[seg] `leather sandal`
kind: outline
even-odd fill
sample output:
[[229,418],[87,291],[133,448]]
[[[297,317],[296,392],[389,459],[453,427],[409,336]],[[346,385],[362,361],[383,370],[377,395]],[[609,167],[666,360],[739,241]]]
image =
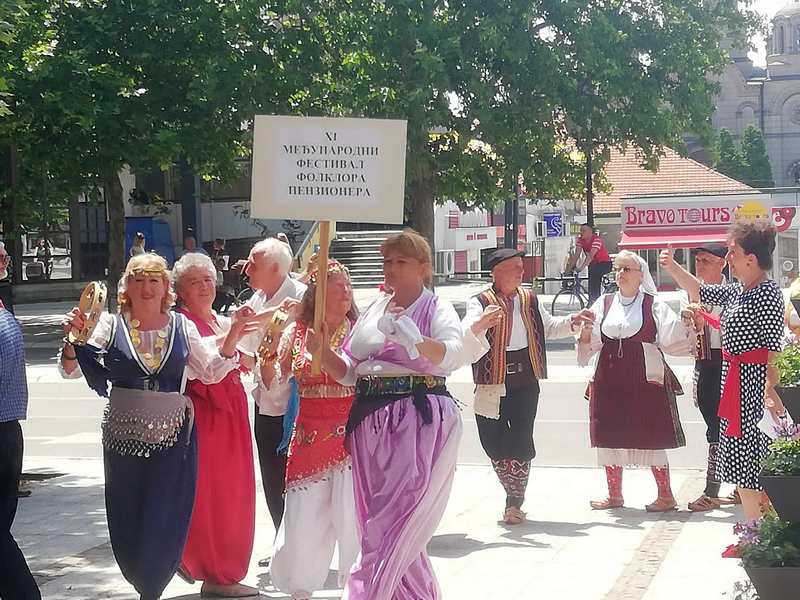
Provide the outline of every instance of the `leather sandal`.
[[703,512],[715,509],[721,507],[718,499],[712,498],[705,494],[702,494],[698,499],[688,504],[688,509],[693,512]]
[[616,498],[609,497],[603,500],[594,500],[590,501],[590,505],[593,510],[605,510],[617,508],[622,508],[624,505],[624,500],[622,497]]
[[519,508],[514,506],[510,506],[505,509],[503,519],[503,523],[510,525],[517,525],[523,523],[526,519],[526,513]]
[[666,512],[677,510],[677,503],[674,498],[657,498],[654,502],[646,506],[646,511],[651,513]]

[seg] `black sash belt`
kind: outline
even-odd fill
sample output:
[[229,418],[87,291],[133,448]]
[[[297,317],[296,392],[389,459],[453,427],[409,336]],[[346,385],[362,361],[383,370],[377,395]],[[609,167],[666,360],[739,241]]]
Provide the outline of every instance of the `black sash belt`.
[[424,424],[431,424],[433,420],[432,408],[428,399],[429,394],[452,397],[445,386],[445,377],[423,376],[412,375],[397,377],[368,377],[360,378],[356,385],[356,397],[350,412],[345,433],[350,434],[366,417],[380,409],[404,398],[412,396],[413,405],[420,414]]

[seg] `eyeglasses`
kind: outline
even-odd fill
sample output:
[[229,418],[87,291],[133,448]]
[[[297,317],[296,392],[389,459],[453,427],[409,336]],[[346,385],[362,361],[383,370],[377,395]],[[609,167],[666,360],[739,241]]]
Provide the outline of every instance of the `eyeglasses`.
[[636,268],[627,266],[624,266],[620,267],[614,267],[613,270],[615,274],[621,273],[625,273],[641,271],[641,269]]

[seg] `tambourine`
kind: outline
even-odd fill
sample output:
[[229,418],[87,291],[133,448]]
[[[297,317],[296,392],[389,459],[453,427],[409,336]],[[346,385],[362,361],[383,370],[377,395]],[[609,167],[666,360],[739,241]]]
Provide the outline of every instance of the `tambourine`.
[[91,282],[84,288],[79,301],[79,310],[86,316],[82,330],[72,329],[67,335],[67,339],[70,344],[77,345],[85,345],[93,332],[105,307],[107,298],[107,287],[101,282]]
[[288,313],[282,310],[277,310],[273,316],[271,321],[267,328],[265,335],[257,351],[257,355],[260,363],[264,364],[274,357],[274,350],[275,344],[281,333],[289,317]]

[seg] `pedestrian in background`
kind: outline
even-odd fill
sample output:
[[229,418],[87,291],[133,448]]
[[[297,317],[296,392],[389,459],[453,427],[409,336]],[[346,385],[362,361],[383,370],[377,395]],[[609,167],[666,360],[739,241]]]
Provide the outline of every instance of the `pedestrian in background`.
[[[678,285],[702,303],[721,307],[720,331],[723,355],[722,388],[719,411],[721,417],[717,471],[721,481],[737,485],[746,521],[760,519],[765,498],[759,480],[761,466],[768,453],[770,438],[757,427],[766,410],[771,410],[776,421],[785,416],[785,409],[774,388],[779,379],[776,367],[771,363],[780,351],[784,330],[784,303],[782,293],[776,282],[769,278],[776,241],[776,228],[766,220],[736,222],[729,230],[726,259],[736,283],[714,285],[704,284],[675,261],[671,249],[662,251],[659,261]],[[722,555],[728,557],[739,557],[740,547],[733,544]]]
[[146,253],[145,244],[145,235],[141,232],[137,232],[134,237],[132,245],[130,251],[130,257],[136,256],[142,254]]
[[[18,486],[22,470],[24,445],[20,421],[26,419],[28,397],[22,329],[15,318],[0,302],[0,388],[4,391],[0,396],[0,597],[4,600],[39,600],[41,595],[24,557],[11,532],[18,504]],[[4,245],[0,241],[0,279],[5,279],[10,259]]]
[[[612,264],[609,254],[601,237],[589,223],[580,226],[580,233],[576,241],[576,250],[568,261],[567,270],[574,269],[579,272],[588,267],[588,289],[589,295],[588,303],[590,307],[601,294],[602,280],[603,276],[611,272]],[[579,256],[583,257],[579,261]]]
[[657,485],[657,499],[646,507],[647,512],[663,512],[678,508],[671,486],[669,466],[666,450],[685,446],[685,439],[678,413],[676,397],[683,392],[677,379],[666,363],[664,353],[681,356],[691,355],[695,344],[694,332],[659,298],[645,260],[632,252],[623,250],[615,258],[614,264],[619,291],[601,296],[590,309],[595,315],[594,323],[585,322],[577,343],[578,364],[585,367],[594,355],[599,353],[594,374],[586,391],[590,404],[590,434],[592,447],[597,449],[598,463],[604,467],[609,495],[604,499],[590,502],[592,509],[601,510],[623,507],[622,482],[623,468],[627,466],[650,467]]

